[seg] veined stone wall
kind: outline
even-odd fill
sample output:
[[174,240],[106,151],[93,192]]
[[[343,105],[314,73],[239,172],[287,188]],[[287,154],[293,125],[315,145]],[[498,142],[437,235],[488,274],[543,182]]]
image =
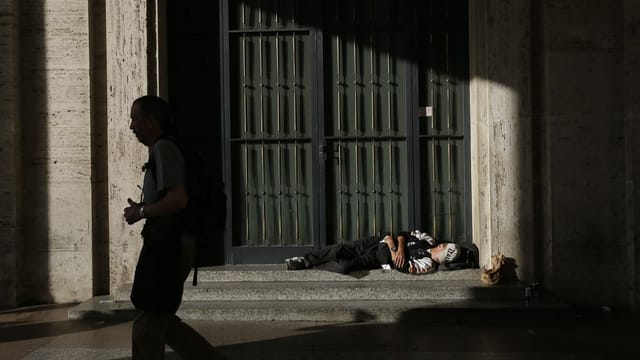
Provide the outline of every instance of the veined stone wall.
[[609,1],[547,0],[543,2],[470,1],[471,94],[471,147],[473,234],[481,252],[481,263],[488,264],[490,256],[499,251],[516,260],[518,277],[525,281],[543,281],[545,288],[573,302],[624,307],[638,306],[640,267],[640,248],[635,224],[640,223],[640,196],[634,185],[640,174],[640,129],[636,125],[640,108],[640,35],[640,4],[632,1]]
[[0,308],[15,306],[17,302],[17,267],[18,257],[17,246],[19,239],[19,199],[21,179],[20,162],[20,143],[14,140],[20,138],[18,65],[19,59],[18,50],[18,14],[15,0],[0,0],[0,55],[0,110],[0,163],[4,165],[0,177],[0,290]]
[[[0,284],[0,306],[14,306],[19,304],[78,301],[109,292],[111,283],[117,285],[130,281],[140,245],[139,227],[127,228],[121,216],[127,197],[138,197],[141,172],[139,168],[146,155],[129,130],[129,105],[133,99],[147,92],[147,75],[150,70],[147,61],[147,1],[81,1],[0,0],[0,110],[3,116],[0,126],[0,160],[6,165],[0,177]],[[23,61],[18,62],[18,53],[24,54]]]
[[480,0],[470,2],[470,96],[472,208],[473,238],[480,251],[480,261],[482,265],[490,265],[490,255],[500,252],[516,261],[518,277],[524,281],[533,281],[534,263],[532,225],[532,209],[531,76],[530,1],[508,1]]
[[92,282],[91,155],[89,29],[89,3],[85,0],[50,1],[20,0],[18,4],[20,12],[21,96],[21,110],[24,190],[22,194],[24,236],[20,245],[21,260],[19,280],[21,301],[26,303],[61,302],[84,300],[92,296]]
[[139,143],[129,128],[131,103],[138,97],[156,90],[149,88],[148,39],[148,15],[147,0],[112,0],[106,2],[107,56],[108,107],[108,154],[109,202],[110,283],[112,291],[119,286],[132,280],[142,242],[140,235],[142,221],[133,226],[127,225],[122,215],[129,197],[137,201],[141,192],[138,186],[142,186],[142,175],[141,167],[147,158],[146,148]]

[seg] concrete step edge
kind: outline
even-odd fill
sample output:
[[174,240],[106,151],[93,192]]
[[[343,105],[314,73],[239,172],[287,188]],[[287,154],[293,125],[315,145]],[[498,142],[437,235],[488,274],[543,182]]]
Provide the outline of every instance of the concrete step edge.
[[[287,271],[283,265],[233,265],[229,266],[198,268],[198,281],[212,281],[221,282],[228,281],[232,282],[237,281],[364,281],[397,280],[429,281],[436,280],[480,280],[481,269],[467,269],[452,271],[439,271],[426,275],[418,275],[406,274],[393,270],[378,269],[351,273],[346,275],[315,269],[296,271]],[[193,271],[187,281],[191,282],[193,278]]]
[[[182,297],[189,301],[250,301],[297,300],[302,301],[318,299],[323,300],[364,300],[368,299],[391,300],[481,299],[519,299],[524,298],[523,286],[514,285],[489,287],[476,282],[456,281],[447,281],[442,283],[388,282],[369,282],[365,283],[353,282],[341,282],[337,283],[321,282],[286,283],[248,282],[236,283],[204,283],[196,287],[186,286]],[[116,301],[128,301],[130,292],[130,286],[119,288],[115,295]]]
[[[221,282],[213,281],[203,281],[194,286],[190,282],[185,282],[184,290],[229,289],[297,289],[318,288],[355,289],[378,288],[390,288],[394,289],[413,288],[450,288],[454,287],[461,288],[491,288],[495,289],[504,288],[521,288],[524,286],[520,283],[503,284],[496,286],[491,286],[485,285],[479,280],[448,280],[426,281],[418,282],[414,281],[398,280],[392,281],[384,280],[362,282],[358,281],[342,281],[338,282],[328,281],[228,281]],[[129,292],[132,287],[132,283],[127,283],[119,288]]]

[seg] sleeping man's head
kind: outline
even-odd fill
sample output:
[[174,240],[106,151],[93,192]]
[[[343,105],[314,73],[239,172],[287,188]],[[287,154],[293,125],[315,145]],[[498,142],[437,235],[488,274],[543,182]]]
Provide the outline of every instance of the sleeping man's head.
[[460,248],[457,244],[451,243],[441,243],[436,246],[430,249],[432,259],[440,264],[444,264],[449,263],[455,261],[459,257],[461,252]]

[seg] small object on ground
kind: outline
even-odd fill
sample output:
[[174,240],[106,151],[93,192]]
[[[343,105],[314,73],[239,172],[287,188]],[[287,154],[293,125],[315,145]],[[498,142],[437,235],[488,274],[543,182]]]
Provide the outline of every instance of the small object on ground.
[[498,254],[492,256],[492,267],[488,269],[487,268],[483,269],[481,276],[482,282],[489,285],[494,285],[500,282],[502,276],[501,269],[505,261],[505,257],[500,253],[496,253]]

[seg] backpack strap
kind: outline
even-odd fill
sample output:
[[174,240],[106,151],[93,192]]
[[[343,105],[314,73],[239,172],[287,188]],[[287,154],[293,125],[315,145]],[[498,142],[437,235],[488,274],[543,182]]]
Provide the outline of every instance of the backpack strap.
[[454,262],[439,265],[439,270],[446,271],[473,268],[471,269],[479,268],[479,250],[475,244],[471,244],[470,246],[460,246],[462,253],[459,259]]

